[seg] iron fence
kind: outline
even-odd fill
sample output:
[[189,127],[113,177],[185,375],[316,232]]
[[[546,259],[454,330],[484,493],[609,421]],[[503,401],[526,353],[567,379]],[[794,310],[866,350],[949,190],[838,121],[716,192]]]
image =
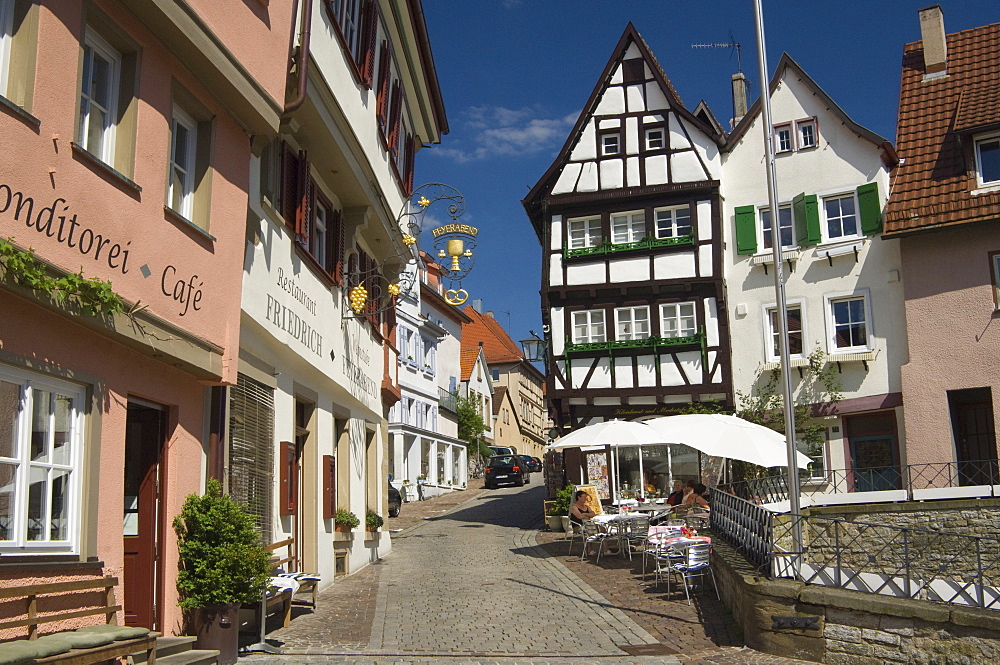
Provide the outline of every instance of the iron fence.
[[[983,488],[978,494],[1000,496],[1000,471],[997,460],[974,460],[864,468],[829,469],[800,477],[802,495],[816,497],[826,494],[834,494],[900,491],[905,493],[893,500],[912,500],[916,498],[926,498],[928,491],[952,488]],[[722,490],[756,503],[772,503],[788,500],[787,475],[775,475],[720,486]]]

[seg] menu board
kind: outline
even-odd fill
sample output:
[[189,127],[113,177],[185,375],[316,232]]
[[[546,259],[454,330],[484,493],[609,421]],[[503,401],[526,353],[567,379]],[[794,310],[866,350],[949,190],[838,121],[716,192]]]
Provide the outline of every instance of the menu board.
[[598,452],[587,453],[586,458],[587,481],[597,489],[599,499],[609,499],[610,495],[609,476],[608,472],[607,457],[604,451]]

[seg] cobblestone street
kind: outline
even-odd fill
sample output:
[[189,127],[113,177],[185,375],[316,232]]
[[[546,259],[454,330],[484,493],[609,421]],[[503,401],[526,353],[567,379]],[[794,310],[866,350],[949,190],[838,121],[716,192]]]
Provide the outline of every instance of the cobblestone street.
[[240,661],[256,665],[292,665],[322,663],[607,663],[714,665],[745,663],[771,663],[785,665],[800,662],[742,649],[739,632],[726,608],[709,593],[698,594],[690,607],[677,589],[668,598],[664,589],[642,585],[640,560],[603,556],[599,565],[579,559],[579,543],[572,557],[562,533],[542,531],[541,505],[545,490],[538,485],[487,491],[475,488],[422,502],[404,504],[400,516],[386,521],[394,539],[392,555],[351,576],[339,580],[319,595],[318,608],[296,607],[291,626],[268,633],[268,641],[282,650],[282,655],[248,654]]

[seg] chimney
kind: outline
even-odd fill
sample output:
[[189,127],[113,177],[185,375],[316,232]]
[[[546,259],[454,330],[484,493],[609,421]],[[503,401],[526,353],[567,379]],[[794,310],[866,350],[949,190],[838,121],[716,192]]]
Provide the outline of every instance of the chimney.
[[732,75],[733,117],[731,124],[734,128],[747,113],[747,84],[745,75],[740,71]]
[[486,313],[485,311],[485,316],[496,319],[493,311],[487,311]]
[[477,312],[482,313],[483,301],[480,299],[474,299],[472,302],[473,309]]
[[944,26],[942,9],[940,5],[933,5],[919,10],[919,17],[925,69],[925,77],[937,74],[942,75],[946,74],[947,54],[946,36]]

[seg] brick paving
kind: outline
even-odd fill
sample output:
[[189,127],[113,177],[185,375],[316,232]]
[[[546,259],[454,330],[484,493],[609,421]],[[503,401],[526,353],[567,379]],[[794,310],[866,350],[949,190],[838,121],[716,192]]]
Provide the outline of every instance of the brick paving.
[[641,560],[603,556],[599,565],[579,560],[579,542],[570,557],[562,534],[542,531],[541,503],[545,492],[538,484],[490,491],[477,486],[424,501],[403,504],[400,516],[385,521],[394,541],[392,554],[353,575],[340,579],[319,593],[318,608],[296,607],[291,625],[268,633],[269,642],[281,648],[283,655],[250,654],[240,657],[248,665],[311,665],[349,663],[494,663],[500,665],[566,665],[577,663],[664,665],[790,665],[802,662],[744,649],[731,616],[710,592],[698,594],[689,607],[683,595],[641,585]]

